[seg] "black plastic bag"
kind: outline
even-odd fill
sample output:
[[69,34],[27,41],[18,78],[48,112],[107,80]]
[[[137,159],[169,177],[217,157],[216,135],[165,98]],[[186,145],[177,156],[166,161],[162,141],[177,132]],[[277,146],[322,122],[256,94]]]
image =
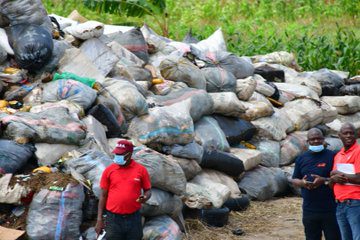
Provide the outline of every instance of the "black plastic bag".
[[95,118],[101,123],[107,127],[107,129],[106,134],[107,138],[112,138],[121,137],[122,130],[123,130],[116,118],[109,108],[108,108],[102,104],[98,104],[89,110],[88,114],[93,116]]
[[9,41],[14,51],[15,55],[15,59],[19,66],[30,71],[34,72],[42,68],[49,61],[52,56],[52,52],[54,47],[52,37],[51,35],[44,27],[35,25],[23,24],[18,24],[9,28],[8,33],[9,37]]
[[6,140],[0,139],[0,172],[10,173],[14,173],[16,172],[23,167],[34,154],[35,150],[35,147],[31,144],[18,144],[15,142],[10,140]]
[[201,167],[206,168],[217,170],[227,174],[234,177],[238,177],[243,171],[244,173],[244,165],[242,161],[238,158],[232,154],[216,150],[205,150],[200,165]]
[[346,85],[340,88],[340,95],[353,95],[360,96],[360,83],[358,84],[356,84]]
[[249,140],[255,135],[256,131],[256,127],[250,122],[237,118],[227,117],[219,115],[213,115],[213,116],[218,123],[220,127],[224,133],[228,142],[231,146],[236,145],[242,141],[247,141]]

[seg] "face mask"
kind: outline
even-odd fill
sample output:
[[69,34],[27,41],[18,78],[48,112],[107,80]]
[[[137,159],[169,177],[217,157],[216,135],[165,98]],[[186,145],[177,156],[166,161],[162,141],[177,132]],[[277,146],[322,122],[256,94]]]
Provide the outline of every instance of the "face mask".
[[120,155],[115,155],[114,160],[113,158],[113,162],[119,165],[125,165],[126,163],[125,158],[124,160],[124,156]]
[[322,152],[320,151],[324,150],[324,146],[323,145],[319,145],[315,146],[309,145],[309,150],[313,152]]

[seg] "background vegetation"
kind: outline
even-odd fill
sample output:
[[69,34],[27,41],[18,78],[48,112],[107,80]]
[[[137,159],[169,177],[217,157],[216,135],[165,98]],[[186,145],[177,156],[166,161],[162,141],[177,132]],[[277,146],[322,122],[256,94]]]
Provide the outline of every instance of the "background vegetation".
[[[143,15],[139,17],[131,17],[123,11],[117,11],[113,14],[105,13],[105,9],[93,11],[85,7],[82,0],[43,0],[45,6],[49,13],[67,16],[72,10],[76,9],[86,18],[100,21],[108,24],[131,25],[141,26],[145,22],[159,34],[166,35],[175,40],[182,40],[190,28],[197,39],[204,39],[214,32],[217,28],[221,27],[224,33],[227,42],[228,50],[237,54],[249,56],[283,50],[295,53],[299,64],[304,70],[315,70],[325,67],[339,70],[350,71],[352,75],[360,74],[360,23],[359,18],[360,2],[352,0],[243,0],[188,0],[184,1],[168,0],[158,2],[166,2],[166,9],[164,4],[160,12],[153,8],[150,15]],[[148,0],[143,0],[137,2],[155,2]]]

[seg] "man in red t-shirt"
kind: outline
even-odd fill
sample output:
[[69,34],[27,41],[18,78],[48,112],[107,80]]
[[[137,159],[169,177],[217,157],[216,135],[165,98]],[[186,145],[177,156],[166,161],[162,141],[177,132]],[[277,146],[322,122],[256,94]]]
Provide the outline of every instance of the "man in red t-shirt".
[[354,124],[348,123],[344,123],[340,129],[339,136],[342,141],[344,146],[337,154],[334,159],[333,171],[331,173],[331,177],[330,181],[334,183],[334,192],[337,203],[337,208],[336,213],[337,219],[340,229],[342,240],[360,240],[360,145],[356,144],[355,129]]
[[[115,154],[114,163],[107,167],[104,171],[101,178],[100,185],[102,192],[99,199],[97,223],[95,229],[98,235],[105,227],[107,240],[119,239],[126,240],[141,240],[143,233],[140,210],[141,204],[146,202],[151,196],[151,185],[149,175],[145,167],[131,159],[133,149],[133,145],[130,141],[124,140],[119,140],[113,152]],[[104,208],[106,211],[106,215],[105,224],[103,219]]]

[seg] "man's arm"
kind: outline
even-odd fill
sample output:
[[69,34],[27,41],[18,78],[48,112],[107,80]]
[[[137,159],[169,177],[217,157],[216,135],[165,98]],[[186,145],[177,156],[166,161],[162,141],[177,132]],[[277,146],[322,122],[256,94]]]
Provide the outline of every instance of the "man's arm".
[[360,184],[360,173],[356,173],[358,174],[345,174],[345,176],[348,180],[348,183],[356,184]]
[[148,190],[144,190],[144,194],[139,197],[136,201],[142,203],[142,204],[149,200],[151,196],[151,191],[150,189]]
[[312,183],[307,182],[306,179],[307,176],[306,175],[301,179],[295,178],[290,180],[293,185],[297,187],[305,188],[309,190],[313,189],[312,188]]
[[352,174],[347,174],[336,170],[331,172],[331,180],[336,183],[342,184],[349,183],[356,184],[360,184],[360,173]]
[[101,189],[100,199],[99,200],[98,207],[97,222],[95,228],[95,230],[98,236],[101,232],[103,228],[104,230],[104,224],[103,215],[107,200],[108,196],[108,190]]

